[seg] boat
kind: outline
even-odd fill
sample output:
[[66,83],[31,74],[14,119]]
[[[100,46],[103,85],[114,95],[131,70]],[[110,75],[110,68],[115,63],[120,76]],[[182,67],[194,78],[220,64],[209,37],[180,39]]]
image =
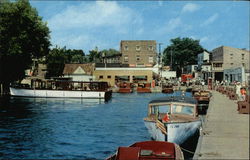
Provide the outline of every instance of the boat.
[[201,121],[197,113],[197,102],[194,98],[190,97],[180,96],[168,96],[156,99],[149,102],[148,107],[148,115],[144,119],[145,126],[148,130],[150,135],[153,140],[162,141],[166,141],[174,143],[181,145],[186,142],[190,138],[199,133],[201,125]]
[[151,83],[138,83],[137,90],[138,93],[151,93]]
[[132,87],[133,83],[125,82],[123,82],[118,85],[119,86],[119,90],[116,92],[121,93],[132,93],[133,92]]
[[191,91],[192,92],[192,96],[193,95],[197,92],[201,90],[201,88],[197,87],[193,87]]
[[100,99],[109,100],[112,96],[112,90],[109,90],[109,87],[107,82],[97,82],[93,81],[89,82],[74,81],[56,80],[49,80],[33,79],[32,78],[31,83],[30,87],[29,85],[24,87],[19,85],[12,85],[10,88],[10,95],[12,96],[33,97],[56,98],[77,98]]
[[162,93],[173,93],[174,92],[173,87],[172,85],[164,85],[162,88]]
[[142,142],[138,142],[128,147],[119,147],[116,153],[116,154],[113,155],[107,158],[106,160],[159,160],[180,159],[184,159],[183,153],[182,152],[179,146],[173,143],[158,141],[144,141]]
[[194,95],[193,95],[195,99],[196,99],[198,103],[197,106],[198,110],[198,114],[202,115],[207,113],[207,108],[208,110],[211,95],[210,91],[204,90],[200,90],[196,92],[194,92]]

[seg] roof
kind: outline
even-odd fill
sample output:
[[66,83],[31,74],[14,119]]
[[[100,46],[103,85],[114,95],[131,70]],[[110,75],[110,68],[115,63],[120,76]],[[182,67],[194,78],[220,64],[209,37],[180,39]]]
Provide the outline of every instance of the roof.
[[179,96],[165,96],[167,97],[163,97],[156,99],[155,99],[149,102],[150,103],[157,103],[172,102],[179,102],[183,103],[196,104],[197,102],[197,100],[191,97]]
[[83,71],[84,69],[85,74],[90,75],[93,73],[94,69],[94,65],[91,63],[87,63],[85,64],[65,64],[63,72],[64,75],[74,74],[74,72],[80,67]]

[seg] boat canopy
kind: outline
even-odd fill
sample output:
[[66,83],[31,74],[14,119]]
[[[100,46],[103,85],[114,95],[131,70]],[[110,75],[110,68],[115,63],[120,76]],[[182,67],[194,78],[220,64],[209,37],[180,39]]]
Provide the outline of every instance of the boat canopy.
[[197,104],[197,100],[191,97],[179,96],[167,96],[165,97],[160,97],[162,98],[155,99],[149,102],[149,104],[154,103],[164,103],[175,102],[186,103],[193,104]]

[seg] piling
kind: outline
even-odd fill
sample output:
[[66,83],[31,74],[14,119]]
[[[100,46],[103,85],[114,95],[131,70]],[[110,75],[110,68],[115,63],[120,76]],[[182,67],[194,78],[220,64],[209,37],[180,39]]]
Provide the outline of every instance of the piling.
[[229,100],[226,96],[216,91],[212,91],[212,96],[207,114],[205,118],[204,124],[194,157],[194,159],[249,159],[249,114],[239,114],[237,110],[237,100]]

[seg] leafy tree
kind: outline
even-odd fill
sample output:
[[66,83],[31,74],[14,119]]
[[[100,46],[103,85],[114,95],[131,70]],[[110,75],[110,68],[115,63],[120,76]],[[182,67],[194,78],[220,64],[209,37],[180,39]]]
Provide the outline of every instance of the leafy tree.
[[87,61],[87,59],[84,55],[80,54],[74,54],[73,56],[72,54],[71,61],[69,62],[74,63],[86,63]]
[[49,54],[48,54],[46,58],[47,70],[46,78],[55,77],[61,76],[63,72],[65,63],[67,60],[67,56],[65,55],[66,49],[67,48],[61,48],[55,47],[57,48],[52,49]]
[[[74,50],[68,49],[65,53],[67,57],[67,61],[65,62],[70,63],[82,63],[86,62],[85,53],[84,54],[83,50],[79,50],[73,49]],[[80,59],[77,59],[78,58]]]
[[163,63],[166,65],[172,65],[172,69],[176,71],[177,71],[177,76],[180,76],[182,72],[183,67],[190,64],[196,64],[197,62],[197,55],[203,51],[204,50],[202,46],[199,44],[199,40],[195,40],[191,38],[181,38],[177,37],[179,38],[171,39],[171,43],[168,47],[164,49],[163,56]]
[[15,2],[6,1],[0,1],[0,50],[0,83],[8,86],[10,82],[23,79],[25,76],[24,70],[29,68],[32,63],[32,58],[38,58],[48,54],[50,43],[49,39],[49,35],[50,31],[46,24],[38,14],[35,8],[32,8],[28,0],[19,0]]
[[90,52],[89,50],[89,55],[88,56],[89,62],[100,62],[101,56],[101,52],[99,52],[96,50],[91,50]]
[[110,50],[105,49],[101,51],[101,55],[103,55],[103,54],[108,57],[110,56],[119,55],[120,53],[120,52],[114,49],[108,49]]

